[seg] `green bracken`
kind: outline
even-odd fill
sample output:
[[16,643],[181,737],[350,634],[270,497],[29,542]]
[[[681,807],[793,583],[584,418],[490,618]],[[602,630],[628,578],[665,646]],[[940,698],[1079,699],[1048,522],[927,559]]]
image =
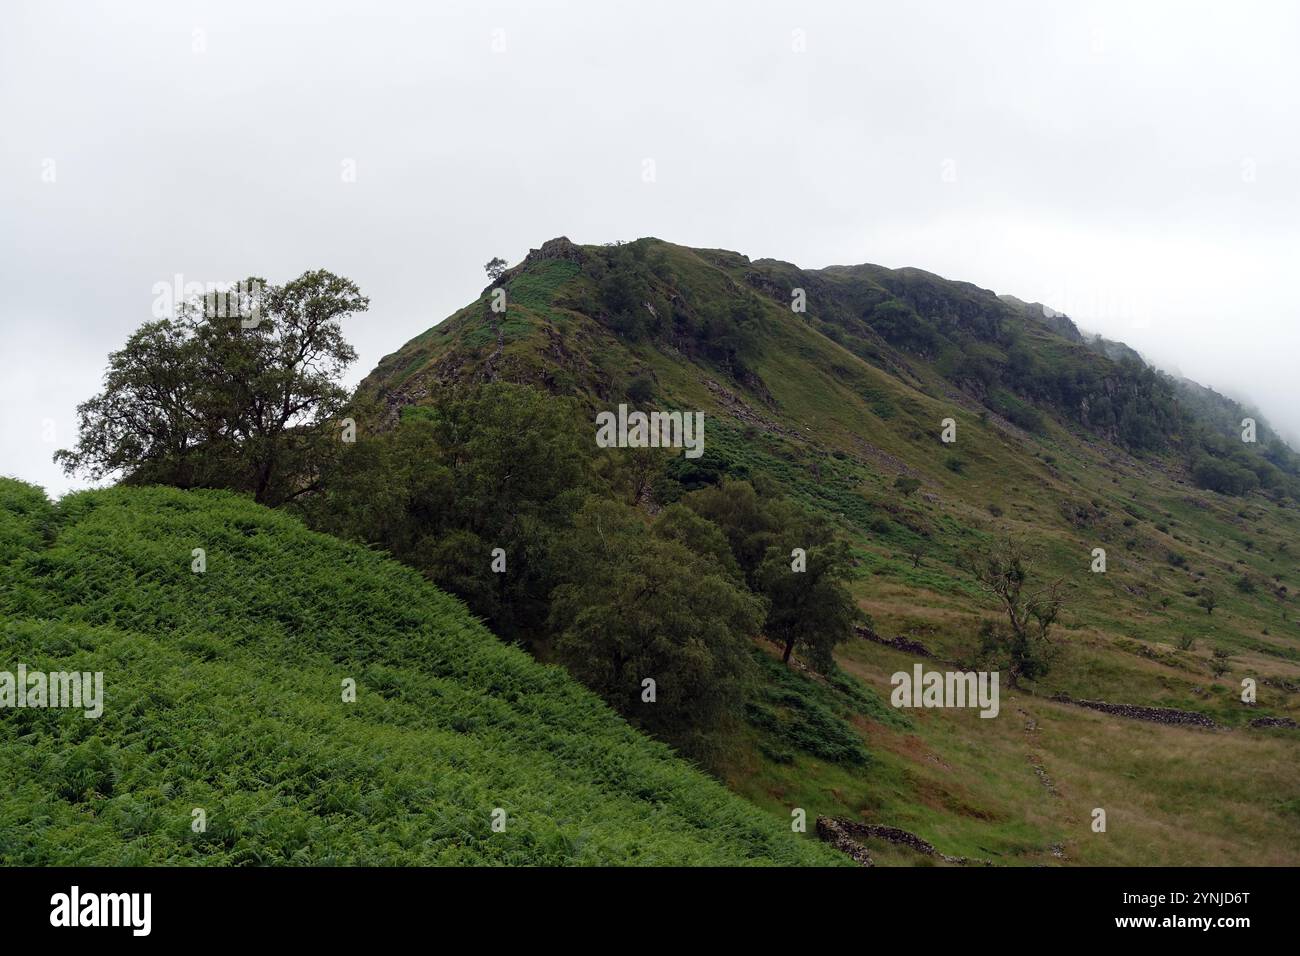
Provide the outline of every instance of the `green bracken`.
[[[383,555],[308,531],[296,520],[225,492],[126,488],[73,494],[52,506],[36,488],[0,479],[0,670],[103,671],[106,706],[97,720],[69,710],[24,708],[0,711],[0,863],[33,865],[260,864],[673,864],[834,864],[841,859],[809,836],[798,835],[634,730],[563,672],[499,642],[451,598]],[[343,681],[356,681],[356,702],[343,703]],[[191,570],[195,548],[205,551],[206,572]],[[491,828],[496,808],[506,811],[504,830]],[[194,832],[195,809],[206,814],[206,829]]]

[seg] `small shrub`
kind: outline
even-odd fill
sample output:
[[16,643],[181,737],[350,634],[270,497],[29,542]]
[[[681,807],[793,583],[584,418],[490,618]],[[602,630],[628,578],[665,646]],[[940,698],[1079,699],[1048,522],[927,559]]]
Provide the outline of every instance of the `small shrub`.
[[654,381],[647,375],[641,374],[632,380],[627,389],[628,399],[637,404],[643,404],[651,398],[654,392]]

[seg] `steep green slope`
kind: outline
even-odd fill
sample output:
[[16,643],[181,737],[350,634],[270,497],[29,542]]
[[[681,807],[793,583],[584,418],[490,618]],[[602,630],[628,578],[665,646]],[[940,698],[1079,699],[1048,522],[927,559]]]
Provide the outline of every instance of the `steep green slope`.
[[[833,518],[858,548],[857,596],[882,635],[921,642],[944,668],[979,664],[981,623],[998,615],[958,560],[965,551],[985,552],[1008,534],[1031,544],[1036,580],[1061,580],[1069,597],[1056,637],[1060,657],[1046,676],[1006,696],[996,721],[945,710],[918,712],[906,730],[860,713],[853,722],[874,759],[868,769],[825,760],[813,752],[776,751],[760,726],[746,731],[725,774],[730,785],[780,817],[792,807],[912,829],[950,854],[1017,863],[1294,863],[1300,860],[1300,739],[1294,729],[1254,726],[1258,718],[1300,719],[1299,513],[1295,493],[1296,457],[1263,428],[1259,446],[1244,446],[1234,431],[1244,410],[1212,393],[1179,387],[1112,343],[1088,341],[1062,315],[916,270],[858,266],[806,271],[788,264],[644,239],[616,250],[551,240],[501,278],[510,305],[498,315],[484,296],[382,361],[359,391],[396,412],[458,382],[505,379],[580,398],[594,411],[630,399],[644,407],[702,409],[707,419],[705,453],[723,476],[765,476],[798,502]],[[840,647],[839,667],[887,699],[890,673],[912,666],[918,656],[864,640]],[[1224,730],[1212,731],[1126,719],[1054,700],[1057,693],[1115,703],[1175,708],[1208,716]],[[1196,469],[1206,456],[1257,479],[1230,496],[1203,487]],[[1111,837],[1091,833],[1091,812],[1101,806],[1111,814]],[[1246,678],[1260,686],[1257,703],[1240,700]],[[956,421],[957,442],[941,442],[941,421]],[[1107,553],[1106,573],[1091,572],[1095,548]],[[806,292],[807,311],[790,309],[796,288]],[[1208,588],[1218,600],[1211,614],[1199,604]],[[915,493],[898,489],[900,477],[920,481]]]
[[[79,710],[0,709],[0,864],[824,864],[842,861],[810,837],[800,837],[636,732],[563,673],[500,643],[451,598],[384,556],[306,531],[296,520],[227,493],[123,488],[72,495],[52,506],[38,489],[3,478],[0,488],[0,670],[103,672],[103,716],[88,720]],[[191,570],[194,548],[205,551],[206,571]],[[355,703],[344,702],[343,683],[355,680]],[[193,830],[196,808],[206,814],[206,831]],[[492,827],[496,809],[505,810],[504,831]]]

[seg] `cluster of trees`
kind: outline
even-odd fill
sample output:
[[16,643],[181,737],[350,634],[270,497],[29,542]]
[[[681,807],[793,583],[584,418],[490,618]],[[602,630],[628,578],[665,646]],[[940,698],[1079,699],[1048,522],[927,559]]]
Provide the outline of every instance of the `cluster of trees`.
[[977,395],[991,409],[1028,431],[1041,432],[1046,425],[1040,408],[1053,409],[1062,419],[1081,425],[1135,452],[1181,448],[1197,486],[1230,495],[1242,495],[1258,489],[1300,495],[1300,458],[1260,422],[1258,442],[1249,446],[1239,440],[1244,408],[1200,386],[1174,379],[1150,367],[1133,350],[1105,340],[1031,345],[1018,323],[997,321],[996,308],[982,313],[978,302],[956,295],[920,294],[921,287],[899,290],[901,297],[882,297],[867,304],[861,320],[894,346],[931,358],[944,376]]
[[[410,407],[397,428],[382,433],[362,426],[355,442],[344,447],[315,491],[292,504],[311,526],[344,538],[380,546],[461,597],[505,639],[527,644],[541,630],[557,565],[555,531],[570,524],[590,488],[590,441],[583,443],[573,426],[573,406],[532,390],[501,385],[485,387],[447,398],[436,407]],[[488,564],[497,548],[497,562],[507,573],[492,573]],[[368,408],[357,410],[363,422],[374,419]]]
[[1007,386],[1018,394],[1059,409],[1066,418],[1098,432],[1134,451],[1164,449],[1183,427],[1171,388],[1157,371],[1134,359],[1111,361],[1079,345],[1064,346],[1050,353],[1033,352],[1019,342],[1012,346],[1005,377]]
[[1240,496],[1255,490],[1261,485],[1257,474],[1245,464],[1229,457],[1217,458],[1202,453],[1194,459],[1191,471],[1193,479],[1198,487],[1229,495]]
[[979,397],[989,408],[1029,431],[1041,431],[1045,424],[1039,409],[1045,407],[1134,451],[1165,449],[1183,426],[1171,384],[1136,356],[1109,357],[1079,342],[1062,342],[1050,347],[1031,347],[1019,322],[1011,320],[1003,309],[961,289],[952,290],[917,275],[903,280],[893,277],[886,280],[899,285],[892,294],[878,293],[862,306],[861,322],[894,346],[932,360],[943,376]]
[[443,392],[428,406],[407,408],[396,428],[371,429],[379,411],[350,401],[337,379],[355,355],[342,336],[340,321],[368,305],[351,281],[313,271],[281,287],[258,287],[256,308],[230,311],[206,302],[187,303],[175,317],[147,323],[111,358],[104,391],[81,406],[79,444],[57,454],[68,470],[120,475],[125,482],[232,489],[296,511],[314,528],[385,549],[461,598],[501,636],[562,663],[625,716],[706,761],[719,731],[742,715],[753,675],[753,639],[764,634],[779,643],[786,661],[797,651],[814,667],[830,669],[832,647],[851,635],[857,609],[844,584],[853,576],[853,558],[825,521],[810,516],[768,487],[738,479],[716,455],[687,463],[669,450],[597,450],[590,419],[576,402],[524,386],[494,383]]
[[[846,587],[855,562],[827,524],[780,497],[723,475],[690,491],[673,478],[675,459],[665,452],[596,449],[578,403],[515,384],[493,383],[439,395],[430,406],[408,409],[396,430],[362,436],[348,449],[318,492],[293,503],[314,528],[384,548],[463,599],[498,634],[559,662],[630,720],[708,762],[722,730],[740,717],[753,678],[752,639],[762,634],[779,643],[786,660],[796,651],[814,667],[830,669],[834,645],[850,636],[858,611]],[[662,506],[653,516],[642,506],[648,495]]]
[[1198,430],[1191,465],[1191,474],[1194,482],[1200,487],[1228,495],[1243,495],[1259,489],[1300,497],[1300,460],[1279,441],[1266,433],[1258,436],[1261,441],[1254,445],[1241,441],[1236,433],[1230,438],[1206,428]]

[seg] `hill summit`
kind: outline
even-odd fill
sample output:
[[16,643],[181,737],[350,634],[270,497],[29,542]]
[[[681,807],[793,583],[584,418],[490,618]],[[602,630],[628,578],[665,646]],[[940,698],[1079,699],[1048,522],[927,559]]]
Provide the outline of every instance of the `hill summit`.
[[[891,676],[924,661],[963,671],[981,668],[1006,609],[971,570],[1010,540],[1023,546],[1032,578],[1059,588],[1064,600],[1051,640],[1054,665],[1006,690],[997,718],[970,721],[942,708],[914,712],[894,725],[827,683],[815,691],[870,744],[870,768],[822,759],[789,731],[779,743],[766,736],[794,711],[793,671],[770,670],[774,708],[755,707],[722,772],[730,787],[779,815],[798,805],[814,814],[917,834],[951,856],[1000,862],[1120,864],[1295,863],[1300,823],[1294,812],[1295,720],[1300,716],[1300,630],[1294,596],[1300,585],[1300,458],[1252,411],[1207,389],[1157,371],[1129,347],[1081,332],[1070,318],[1051,308],[916,269],[858,265],[807,270],[786,262],[647,239],[596,247],[556,238],[533,250],[472,302],[382,360],[357,391],[385,428],[463,384],[506,381],[577,400],[587,411],[592,445],[599,419],[621,408],[704,414],[703,450],[698,460],[668,462],[637,502],[652,514],[700,488],[746,482],[772,489],[830,523],[851,542],[857,571],[852,593],[874,622],[834,651],[838,670],[887,701]],[[1125,839],[1095,839],[1086,822],[1098,806],[1125,822]],[[1266,767],[1248,787],[1226,783],[1226,767]],[[1217,808],[1213,820],[1181,798],[1194,791]],[[876,859],[904,861],[889,847],[873,846]]]

